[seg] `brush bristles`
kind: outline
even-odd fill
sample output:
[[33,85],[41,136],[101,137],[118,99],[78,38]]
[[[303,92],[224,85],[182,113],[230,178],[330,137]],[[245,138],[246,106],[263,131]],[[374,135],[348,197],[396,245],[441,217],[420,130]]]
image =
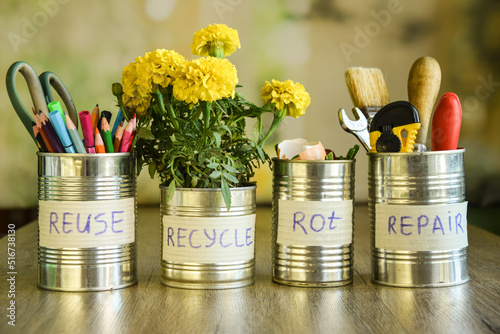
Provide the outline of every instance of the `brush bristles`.
[[351,67],[346,70],[345,77],[346,82],[354,107],[357,107],[361,109],[365,109],[371,107],[382,107],[389,103],[389,99],[387,87],[381,70],[377,68]]

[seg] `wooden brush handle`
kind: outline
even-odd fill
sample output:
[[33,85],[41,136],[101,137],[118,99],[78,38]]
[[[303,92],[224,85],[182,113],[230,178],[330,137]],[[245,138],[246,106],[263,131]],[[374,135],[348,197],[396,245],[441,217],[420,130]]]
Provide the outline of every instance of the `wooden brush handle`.
[[441,70],[437,61],[431,57],[419,57],[413,64],[410,70],[408,81],[408,92],[409,102],[415,106],[419,114],[421,126],[416,139],[416,143],[425,145],[434,105],[440,89],[441,77]]

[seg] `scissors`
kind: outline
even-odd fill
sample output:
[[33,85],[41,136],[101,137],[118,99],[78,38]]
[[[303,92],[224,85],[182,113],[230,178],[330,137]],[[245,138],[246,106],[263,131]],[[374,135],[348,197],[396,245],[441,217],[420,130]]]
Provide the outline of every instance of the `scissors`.
[[69,116],[78,129],[78,117],[74,103],[68,91],[60,79],[52,72],[43,72],[39,77],[33,68],[27,62],[19,61],[12,64],[7,72],[6,81],[6,85],[9,97],[16,112],[34,141],[36,141],[33,131],[33,122],[35,122],[31,112],[27,110],[19,98],[15,85],[15,77],[18,72],[22,74],[27,83],[30,94],[36,111],[41,111],[47,115],[49,112],[47,104],[53,101],[51,90],[51,85],[62,99],[68,112]]

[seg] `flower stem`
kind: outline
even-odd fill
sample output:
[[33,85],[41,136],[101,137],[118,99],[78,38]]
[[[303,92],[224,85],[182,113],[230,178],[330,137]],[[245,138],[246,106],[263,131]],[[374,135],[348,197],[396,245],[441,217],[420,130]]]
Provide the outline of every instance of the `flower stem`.
[[210,121],[211,106],[211,102],[205,102],[203,105],[204,126],[205,133],[208,130]]
[[271,125],[267,133],[266,134],[258,143],[259,146],[263,147],[265,143],[271,136],[275,131],[286,116],[286,107],[283,108],[283,109],[275,111],[273,120]]
[[156,98],[158,101],[162,112],[166,113],[167,114],[175,129],[175,130],[179,131],[179,126],[178,121],[176,118],[175,113],[171,104],[167,103],[166,109],[163,98],[163,94],[159,91],[161,90],[157,89],[156,94]]

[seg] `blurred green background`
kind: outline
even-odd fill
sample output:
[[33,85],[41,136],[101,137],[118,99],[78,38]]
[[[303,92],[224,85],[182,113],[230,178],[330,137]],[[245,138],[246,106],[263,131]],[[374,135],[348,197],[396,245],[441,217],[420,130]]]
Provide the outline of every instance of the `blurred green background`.
[[[407,100],[407,80],[410,66],[420,56],[433,56],[441,64],[442,80],[440,95],[448,91],[455,92],[462,100],[463,118],[460,145],[466,148],[466,176],[467,196],[473,217],[477,208],[485,208],[495,213],[480,223],[491,229],[497,228],[500,199],[500,138],[497,126],[500,122],[500,3],[492,0],[392,1],[366,0],[345,1],[323,0],[117,0],[101,1],[53,0],[25,1],[3,0],[0,5],[1,48],[0,69],[4,78],[9,65],[18,60],[25,60],[38,72],[53,71],[62,79],[72,95],[78,111],[91,110],[97,102],[101,109],[117,112],[116,102],[111,92],[111,83],[120,80],[122,69],[136,57],[158,48],[172,49],[191,59],[190,46],[194,32],[208,24],[223,23],[238,30],[242,47],[229,58],[237,67],[242,93],[254,103],[260,104],[260,89],[265,81],[290,79],[302,83],[311,96],[312,102],[305,116],[299,119],[285,119],[273,142],[299,137],[322,142],[324,146],[343,155],[358,141],[339,127],[337,112],[339,108],[351,109],[352,105],[344,80],[344,71],[351,66],[379,67],[385,75],[391,101]],[[0,123],[0,210],[35,208],[37,203],[37,171],[36,148],[12,108],[2,78],[0,90],[0,108],[2,117]],[[138,200],[140,204],[154,204],[159,202],[158,182],[143,173],[138,180]],[[356,201],[361,204],[367,200],[367,162],[364,152],[359,152],[356,165]],[[271,196],[271,175],[267,165],[257,174],[259,203],[269,203]],[[27,91],[25,82],[18,76],[17,89]],[[32,106],[28,92],[22,97],[28,107]]]

